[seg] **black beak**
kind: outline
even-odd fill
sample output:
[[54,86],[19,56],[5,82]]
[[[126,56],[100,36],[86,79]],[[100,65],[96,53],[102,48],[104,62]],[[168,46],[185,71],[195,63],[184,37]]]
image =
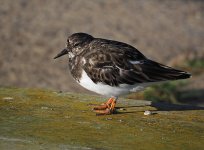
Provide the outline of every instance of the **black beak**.
[[60,53],[55,56],[54,59],[55,59],[62,56],[66,54],[68,54],[68,50],[67,49],[63,49]]

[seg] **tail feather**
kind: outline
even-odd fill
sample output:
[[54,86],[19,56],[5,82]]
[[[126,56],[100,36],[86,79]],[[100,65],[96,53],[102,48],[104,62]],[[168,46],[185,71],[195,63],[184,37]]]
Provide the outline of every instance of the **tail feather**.
[[145,74],[154,82],[157,81],[174,80],[182,79],[186,79],[191,77],[191,74],[187,72],[180,70],[172,68],[173,67],[166,66],[162,64],[155,62],[151,60],[148,60],[146,63],[142,64],[142,69]]

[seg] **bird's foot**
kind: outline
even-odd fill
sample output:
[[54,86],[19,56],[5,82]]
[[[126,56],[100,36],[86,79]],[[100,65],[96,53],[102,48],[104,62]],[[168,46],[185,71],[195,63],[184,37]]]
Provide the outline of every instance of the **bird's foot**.
[[113,110],[112,112],[109,108],[104,109],[106,110],[94,110],[94,112],[95,112],[97,116],[102,115],[108,115],[113,114]]
[[113,102],[114,98],[109,98],[107,102],[103,103],[100,105],[95,106],[93,109],[94,110],[104,110],[111,107],[111,103]]
[[111,98],[105,103],[100,105],[93,108],[93,109],[96,113],[96,115],[109,115],[114,113],[116,103],[116,99],[112,98]]

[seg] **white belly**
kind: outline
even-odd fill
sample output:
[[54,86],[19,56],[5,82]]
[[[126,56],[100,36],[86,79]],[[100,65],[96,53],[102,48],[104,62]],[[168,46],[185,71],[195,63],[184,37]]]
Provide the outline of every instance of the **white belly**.
[[134,85],[122,84],[120,86],[116,87],[114,87],[100,83],[95,84],[88,76],[84,70],[82,73],[82,75],[81,79],[79,83],[79,84],[85,88],[89,90],[97,93],[102,95],[111,96],[118,96],[127,94],[131,92],[135,92],[139,91],[144,90],[145,86],[146,87],[150,85],[148,83],[144,84],[138,84]]

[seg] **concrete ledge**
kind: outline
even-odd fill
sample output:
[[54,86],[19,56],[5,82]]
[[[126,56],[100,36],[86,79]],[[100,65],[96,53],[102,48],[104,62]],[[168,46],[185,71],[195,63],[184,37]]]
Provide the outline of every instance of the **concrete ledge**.
[[[36,89],[2,88],[0,88],[0,149],[30,150],[35,149],[112,149],[128,149],[157,150],[161,149],[170,150],[181,149],[190,150],[196,149],[194,150],[204,149],[203,143],[204,139],[204,109],[200,107],[196,107],[179,105],[174,105],[159,103],[151,103],[150,101],[132,100],[127,100],[121,99],[117,105],[118,109],[116,114],[107,116],[96,116],[91,110],[90,102],[91,103],[99,104],[106,99],[101,97],[95,96],[72,93],[63,93],[52,91]],[[154,114],[147,116],[143,115],[145,110],[150,110]]]

